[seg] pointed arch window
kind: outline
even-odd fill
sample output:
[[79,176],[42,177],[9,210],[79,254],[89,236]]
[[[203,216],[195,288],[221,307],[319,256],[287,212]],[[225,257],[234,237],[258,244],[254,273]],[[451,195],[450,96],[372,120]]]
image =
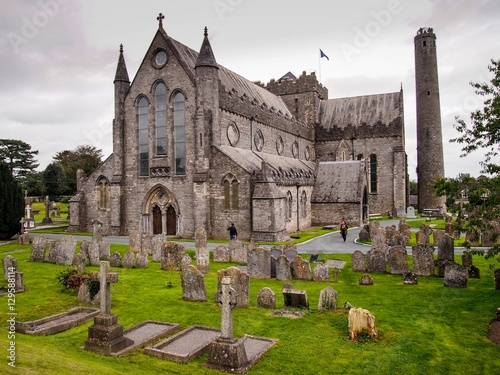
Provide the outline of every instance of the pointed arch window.
[[167,91],[166,86],[162,83],[157,83],[155,90],[155,130],[156,146],[155,151],[156,155],[167,155]]
[[138,135],[138,142],[139,164],[139,176],[149,176],[149,140],[148,117],[148,108],[149,104],[146,98],[142,97],[139,101],[137,109]]
[[108,180],[104,177],[100,177],[98,181],[97,180],[98,194],[98,205],[99,209],[109,209],[110,207],[110,186]]
[[373,154],[371,155],[370,156],[370,192],[373,193],[377,193],[378,178],[377,173],[377,156]]
[[183,94],[179,92],[174,97],[174,141],[175,163],[175,173],[183,176],[186,172],[186,147],[185,124],[185,99]]
[[228,210],[231,209],[237,210],[239,205],[239,183],[235,176],[229,174],[223,179],[224,197],[224,209]]
[[287,191],[286,199],[285,204],[285,209],[286,219],[289,220],[292,218],[292,205],[293,201],[292,194],[290,191]]
[[305,191],[304,191],[301,193],[300,202],[301,215],[304,219],[307,215],[307,195]]

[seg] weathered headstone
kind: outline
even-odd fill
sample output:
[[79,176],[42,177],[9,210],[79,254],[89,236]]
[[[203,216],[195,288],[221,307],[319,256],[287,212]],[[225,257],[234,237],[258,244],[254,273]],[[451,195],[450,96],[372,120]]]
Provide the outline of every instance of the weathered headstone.
[[167,237],[162,234],[158,234],[160,235],[155,235],[153,236],[151,241],[152,261],[155,262],[159,262],[161,261],[162,253],[163,249],[167,242]]
[[74,267],[77,269],[78,274],[82,274],[86,273],[86,259],[84,255],[80,253],[76,254],[75,254],[73,258],[72,265]]
[[320,291],[318,306],[318,310],[335,310],[337,305],[338,292],[334,290],[331,286],[328,286]]
[[250,278],[248,273],[242,271],[237,267],[229,267],[229,268],[218,271],[218,293],[220,294],[222,290],[222,277],[229,277],[231,288],[235,291],[235,295],[236,301],[238,307],[249,307],[250,283]]
[[100,252],[99,243],[95,242],[92,242],[88,244],[88,248],[87,249],[89,261],[91,266],[99,266],[99,258]]
[[216,262],[224,262],[222,263],[230,262],[231,258],[229,250],[226,246],[220,245],[214,249],[213,254],[213,261]]
[[172,242],[167,242],[163,250],[161,260],[161,269],[166,270],[170,270],[179,271],[182,269],[181,264],[183,258],[185,254],[185,251],[183,246],[179,244]]
[[141,234],[137,231],[130,231],[129,234],[129,247],[132,252],[136,253],[140,251],[141,251],[142,246],[141,241],[142,243],[142,238]]
[[300,255],[297,255],[294,259],[292,263],[290,264],[291,270],[291,274],[294,279],[305,280],[311,280],[312,278],[311,268],[309,262],[301,257]]
[[271,255],[269,250],[265,248],[261,247],[257,247],[248,251],[248,263],[247,267],[248,271],[248,275],[252,278],[262,279],[266,279],[271,277]]
[[29,234],[25,232],[25,233],[20,234],[18,237],[18,244],[23,245],[29,245],[30,243],[30,239]]
[[403,275],[403,283],[406,284],[418,284],[418,275],[410,270]]
[[465,251],[462,255],[461,257],[462,261],[462,265],[467,268],[471,267],[473,264],[472,258],[472,254],[469,252]]
[[102,260],[109,260],[110,254],[110,243],[107,241],[102,240],[97,242],[99,250],[99,259]]
[[317,264],[313,271],[313,280],[317,282],[327,282],[330,280],[328,267],[324,264],[322,263],[318,263],[320,264]]
[[476,267],[472,265],[468,270],[468,277],[471,278],[475,278],[479,279],[480,277],[480,272],[479,268]]
[[309,304],[307,295],[307,291],[303,290],[290,289],[286,288],[287,289],[283,289],[284,303],[285,307],[302,308],[309,308]]
[[192,265],[192,261],[193,261],[190,255],[186,253],[185,253],[181,260],[181,271],[186,269],[189,265]]
[[132,268],[134,267],[135,259],[135,254],[133,251],[129,250],[125,255],[123,261],[123,267],[126,268]]
[[438,247],[438,260],[447,260],[454,261],[454,239],[448,235],[447,235],[443,232],[442,236],[439,238]]
[[434,259],[433,255],[434,251],[434,247],[429,244],[417,244],[412,247],[413,272],[415,272],[419,276],[432,276],[434,273]]
[[210,255],[207,245],[207,235],[205,229],[200,227],[195,230],[195,248],[196,266],[200,272],[205,273],[203,274],[209,273],[210,264],[209,253]]
[[103,238],[103,223],[98,220],[94,220],[92,223],[92,242],[100,242]]
[[408,265],[407,252],[405,246],[397,245],[390,248],[387,258],[387,262],[389,266],[390,272],[392,274],[398,274],[402,275],[406,273],[409,269]]
[[291,277],[291,272],[290,263],[288,259],[285,255],[286,254],[282,254],[276,261],[276,279],[278,280],[285,281],[290,279]]
[[359,250],[355,250],[357,251],[354,251],[351,257],[352,263],[352,271],[355,272],[366,272],[366,270],[365,255]]
[[183,299],[190,301],[206,301],[207,299],[206,289],[205,282],[203,274],[197,268],[192,265],[188,265],[181,273],[181,281],[183,293]]
[[385,231],[383,228],[379,228],[378,231],[379,232],[374,235],[372,235],[372,241],[371,250],[380,252],[384,254],[386,254],[387,253],[388,245],[386,236]]
[[445,218],[445,233],[449,235],[450,237],[454,237],[455,231],[455,225],[454,225],[452,216],[446,215]]
[[148,253],[145,251],[140,251],[136,256],[136,268],[148,268]]
[[444,287],[461,288],[467,288],[467,276],[468,276],[466,268],[460,265],[456,264],[450,264],[445,268],[444,279]]
[[69,235],[67,236],[63,236],[58,242],[56,246],[57,250],[55,256],[55,263],[61,265],[71,265],[73,260],[74,255],[76,250],[77,243],[73,236]]
[[432,231],[428,225],[422,224],[419,229],[419,230],[416,235],[416,240],[417,244],[423,244],[425,245],[430,243],[430,235]]
[[370,221],[369,224],[369,228],[370,238],[373,239],[373,235],[374,236],[377,234],[380,227],[380,222],[376,221]]
[[53,241],[49,243],[49,247],[48,251],[47,260],[50,264],[51,263],[55,264],[58,257],[59,257],[60,247],[60,243],[57,241]]
[[283,253],[288,259],[290,263],[292,263],[297,255],[298,255],[298,251],[296,245],[294,244],[286,244],[283,249]]
[[370,275],[366,274],[362,274],[364,275],[359,279],[359,285],[372,285],[374,284],[374,280],[373,279]]
[[367,260],[367,271],[370,273],[386,273],[386,253],[383,251],[372,248],[372,249],[368,251],[366,256]]
[[433,233],[433,243],[435,246],[439,246],[440,241],[442,237],[446,234],[444,230],[434,230]]
[[82,240],[80,244],[80,254],[82,254],[86,259],[89,258],[88,249],[89,244],[86,240]]
[[141,251],[142,251],[149,255],[152,255],[152,243],[153,235],[144,233],[143,235],[142,233],[142,242]]
[[369,232],[366,228],[362,228],[360,231],[359,236],[359,241],[364,242],[368,241],[370,240],[370,236]]
[[121,267],[122,263],[122,258],[120,253],[118,252],[114,252],[110,257],[110,266],[115,267]]
[[229,242],[229,250],[231,257],[231,261],[237,263],[246,264],[247,262],[247,250],[242,241],[236,239]]
[[271,309],[275,309],[276,307],[276,294],[270,288],[266,287],[265,287],[259,291],[257,295],[257,306],[261,308]]
[[375,326],[375,318],[371,312],[367,310],[360,308],[353,308],[349,310],[348,318],[349,338],[353,341],[358,342],[358,335],[365,329],[372,338],[377,339],[378,337],[378,333]]
[[413,206],[408,206],[407,209],[406,214],[406,218],[412,218],[410,219],[416,218],[415,214],[415,210]]
[[8,255],[2,259],[3,269],[4,275],[4,279],[7,280],[9,279],[9,273],[19,272],[18,263],[16,259],[10,255]]

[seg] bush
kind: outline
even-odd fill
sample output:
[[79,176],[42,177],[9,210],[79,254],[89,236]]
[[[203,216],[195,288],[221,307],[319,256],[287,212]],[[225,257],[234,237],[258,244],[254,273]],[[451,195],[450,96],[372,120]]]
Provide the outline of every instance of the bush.
[[57,281],[65,288],[68,288],[68,281],[71,276],[77,275],[77,270],[75,267],[69,266],[67,267],[61,271],[59,273],[56,277]]
[[0,240],[8,239],[20,231],[20,222],[24,212],[24,201],[21,187],[12,176],[9,168],[5,163],[0,163]]

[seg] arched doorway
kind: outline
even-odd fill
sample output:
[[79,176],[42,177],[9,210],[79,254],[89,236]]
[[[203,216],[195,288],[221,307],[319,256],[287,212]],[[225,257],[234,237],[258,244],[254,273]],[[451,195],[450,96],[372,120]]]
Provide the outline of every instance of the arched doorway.
[[160,207],[155,205],[152,211],[153,221],[153,234],[161,234],[162,232],[162,212]]
[[167,208],[166,215],[166,234],[169,235],[176,235],[177,225],[176,214],[175,209],[172,205]]

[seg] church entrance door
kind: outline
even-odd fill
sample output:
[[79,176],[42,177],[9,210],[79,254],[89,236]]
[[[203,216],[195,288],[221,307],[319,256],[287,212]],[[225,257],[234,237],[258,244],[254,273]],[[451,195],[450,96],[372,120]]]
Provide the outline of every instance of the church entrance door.
[[167,208],[166,217],[166,224],[167,230],[166,228],[167,235],[176,235],[177,230],[176,225],[176,214],[175,209],[172,205]]
[[161,234],[162,232],[162,212],[160,208],[161,207],[155,206],[153,209],[153,234]]

